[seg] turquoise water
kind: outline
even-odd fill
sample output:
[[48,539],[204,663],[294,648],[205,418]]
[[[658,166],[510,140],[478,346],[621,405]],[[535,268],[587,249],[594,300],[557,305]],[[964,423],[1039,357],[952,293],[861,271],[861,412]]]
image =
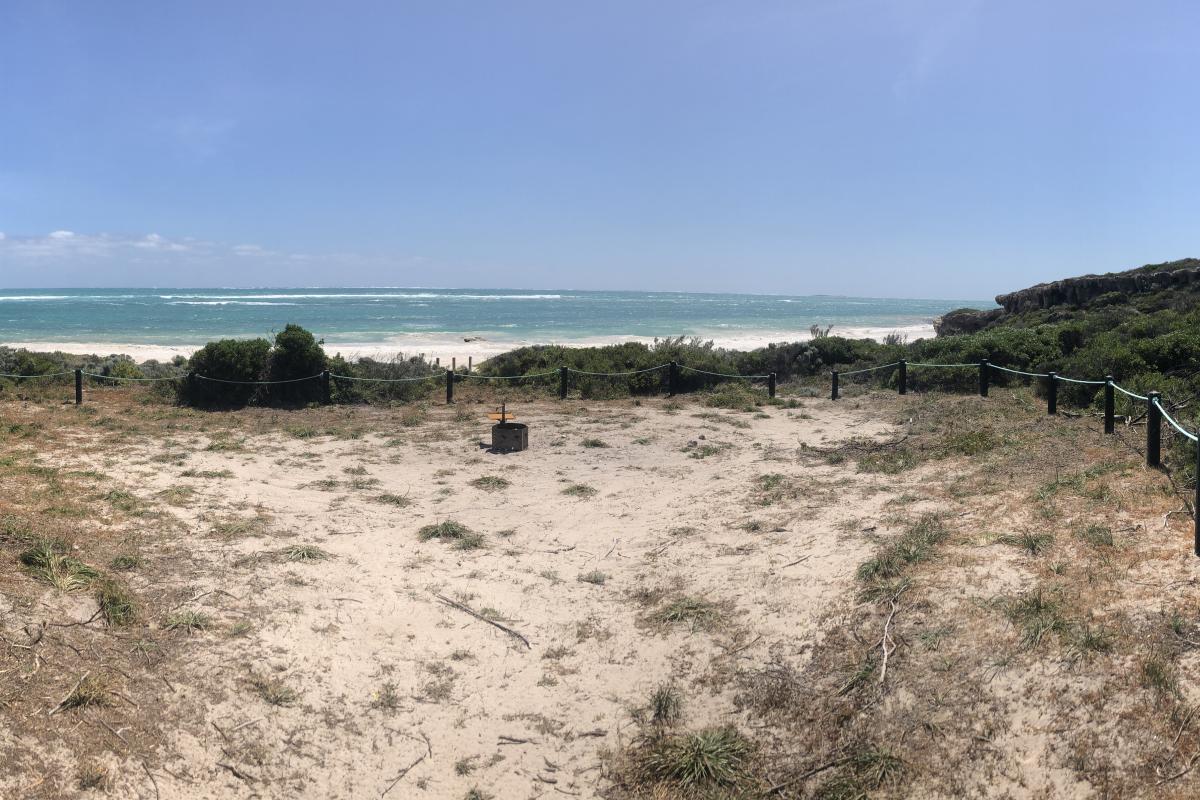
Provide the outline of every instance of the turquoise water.
[[993,307],[990,301],[850,298],[846,297],[626,292],[388,289],[298,289],[224,290],[202,289],[15,290],[0,292],[0,342],[32,341],[147,344],[188,346],[225,336],[268,335],[290,322],[299,323],[331,343],[403,344],[406,338],[445,339],[479,336],[489,341],[568,342],[602,337],[694,335],[721,340],[803,338],[812,324],[833,325],[835,334],[873,329],[900,330],[929,325],[935,317],[957,306]]

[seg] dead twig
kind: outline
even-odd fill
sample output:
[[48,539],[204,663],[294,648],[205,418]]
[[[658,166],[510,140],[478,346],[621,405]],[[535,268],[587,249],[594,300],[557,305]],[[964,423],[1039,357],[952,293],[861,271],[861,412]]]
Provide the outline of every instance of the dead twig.
[[527,638],[515,630],[482,615],[476,612],[467,606],[444,596],[439,593],[434,593],[435,597],[445,604],[470,615],[475,618],[501,630],[518,640],[531,650],[531,645]]

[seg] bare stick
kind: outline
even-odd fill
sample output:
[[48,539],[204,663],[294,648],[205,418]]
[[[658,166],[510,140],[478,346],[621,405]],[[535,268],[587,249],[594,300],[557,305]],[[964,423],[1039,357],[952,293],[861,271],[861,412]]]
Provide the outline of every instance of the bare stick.
[[476,612],[465,605],[444,596],[438,593],[434,593],[435,597],[444,603],[505,632],[511,636],[517,639],[525,645],[527,649],[531,649],[531,645],[525,636],[514,630],[506,626],[488,618]]

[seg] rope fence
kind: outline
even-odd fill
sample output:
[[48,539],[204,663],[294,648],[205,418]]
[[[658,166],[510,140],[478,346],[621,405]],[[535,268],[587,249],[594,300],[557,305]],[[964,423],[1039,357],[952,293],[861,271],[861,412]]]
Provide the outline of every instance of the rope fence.
[[238,380],[213,377],[191,372],[168,376],[142,377],[107,375],[79,369],[29,375],[0,373],[0,378],[27,380],[75,375],[75,405],[83,404],[83,379],[87,377],[102,381],[152,383],[171,381],[199,381],[236,386],[272,386],[321,381],[324,401],[330,402],[332,380],[360,383],[387,384],[414,383],[445,380],[446,403],[454,403],[454,384],[464,381],[501,382],[517,382],[534,381],[559,376],[559,398],[566,399],[570,387],[572,374],[588,378],[628,378],[666,371],[668,393],[673,396],[680,390],[680,374],[684,371],[719,379],[766,380],[770,399],[776,397],[777,373],[746,375],[705,371],[672,361],[644,369],[612,372],[597,372],[580,370],[564,366],[546,372],[506,376],[476,374],[469,365],[466,372],[460,372],[455,368],[446,369],[444,375],[439,371],[427,375],[390,378],[355,376],[332,373],[327,370],[307,377],[277,380]]
[[1031,378],[1044,379],[1048,414],[1057,414],[1058,382],[1104,387],[1104,434],[1115,434],[1115,393],[1120,392],[1131,399],[1145,403],[1146,435],[1146,464],[1150,467],[1161,467],[1161,433],[1163,420],[1188,441],[1195,445],[1196,492],[1193,505],[1194,529],[1194,554],[1200,558],[1200,433],[1187,430],[1162,404],[1160,392],[1152,391],[1145,395],[1138,394],[1118,385],[1110,374],[1102,380],[1088,380],[1059,375],[1055,372],[1035,373],[1008,368],[983,360],[975,364],[937,364],[901,361],[890,364],[845,372],[831,371],[831,400],[838,401],[840,394],[840,378],[895,367],[897,371],[897,392],[902,395],[907,393],[907,367],[938,368],[977,368],[979,377],[979,395],[986,398],[989,392],[992,370]]

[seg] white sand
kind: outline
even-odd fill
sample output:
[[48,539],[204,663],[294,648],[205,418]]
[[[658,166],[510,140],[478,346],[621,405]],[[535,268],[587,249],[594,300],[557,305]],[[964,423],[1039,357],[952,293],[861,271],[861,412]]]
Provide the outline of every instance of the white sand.
[[[777,658],[802,665],[828,607],[852,584],[854,567],[872,547],[860,529],[879,525],[891,493],[851,468],[799,458],[799,447],[891,431],[869,412],[812,399],[813,414],[773,409],[767,417],[649,401],[635,404],[522,404],[522,420],[531,424],[531,450],[513,455],[491,455],[480,445],[486,407],[436,408],[419,427],[400,427],[394,411],[363,411],[373,432],[359,438],[251,436],[235,451],[206,449],[207,439],[180,433],[171,441],[133,441],[95,465],[152,503],[162,490],[186,485],[197,492],[179,515],[192,568],[180,576],[193,608],[216,619],[215,630],[172,640],[187,655],[173,666],[163,717],[173,721],[162,740],[157,781],[162,798],[359,798],[386,797],[457,800],[475,785],[495,798],[601,796],[600,750],[620,750],[638,733],[634,718],[657,686],[672,682],[684,696],[685,725],[751,724],[736,713],[732,669]],[[722,620],[711,628],[682,623],[652,624],[647,620],[678,596],[715,603]],[[466,550],[416,537],[419,527],[451,518],[486,535],[483,549]],[[457,599],[521,632],[532,647],[436,599],[435,593]],[[266,704],[253,687],[256,677],[276,680],[299,694],[286,708]],[[767,503],[757,493],[755,477],[768,473],[782,475],[796,489]],[[214,524],[259,515],[269,523],[258,535],[221,535]],[[280,549],[294,544],[317,545],[334,555],[327,561],[289,562]],[[145,775],[130,761],[119,796],[144,790]],[[512,482],[504,491],[484,492],[471,481],[492,474]],[[594,487],[596,495],[578,500],[561,492],[576,481]],[[382,491],[405,496],[412,504],[403,508],[372,500]],[[602,586],[578,580],[593,570],[606,574]],[[187,455],[178,463],[162,463],[164,448]],[[394,689],[394,708],[380,708],[382,691]],[[245,637],[225,633],[238,622],[250,623]],[[204,478],[187,471],[229,471],[229,477]],[[662,599],[638,600],[644,590],[665,590]],[[589,437],[601,438],[609,447],[582,447]],[[694,457],[702,444],[725,448]]]
[[[477,363],[515,348],[537,344],[556,344],[569,347],[599,346],[634,341],[653,343],[653,337],[621,335],[554,341],[540,341],[512,339],[484,339],[469,335],[435,334],[400,334],[383,343],[326,342],[325,349],[330,354],[339,353],[352,360],[364,357],[387,359],[397,355],[412,356],[422,354],[448,363],[453,357],[464,364],[469,356]],[[151,359],[167,362],[176,356],[188,356],[204,344],[178,345],[142,344],[110,342],[12,341],[0,343],[10,347],[42,352],[60,352],[84,355],[126,354],[139,362]],[[810,338],[808,330],[781,330],[749,333],[712,334],[701,338],[713,340],[718,347],[741,350],[748,350],[779,342],[802,341]],[[835,328],[831,333],[850,338],[869,338],[880,340],[892,333],[904,334],[909,341],[935,336],[932,324],[899,328]]]

